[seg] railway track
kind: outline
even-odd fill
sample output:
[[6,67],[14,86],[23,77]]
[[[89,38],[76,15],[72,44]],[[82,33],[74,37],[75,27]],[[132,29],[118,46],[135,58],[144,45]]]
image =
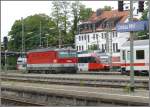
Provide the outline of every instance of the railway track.
[[44,104],[34,103],[29,101],[23,100],[20,98],[16,98],[12,97],[12,99],[9,95],[9,97],[7,96],[3,96],[1,99],[1,101],[2,105],[6,106],[4,105],[9,106],[9,105],[13,106],[11,105],[18,106],[46,106]]
[[[78,78],[72,77],[58,76],[60,75],[56,76],[52,75],[53,76],[43,76],[37,75],[39,76],[35,75],[37,76],[29,75],[9,75],[5,74],[4,76],[4,73],[1,77],[2,80],[5,81],[12,81],[29,82],[37,83],[54,84],[70,85],[83,86],[100,87],[110,87],[114,88],[127,87],[130,82],[130,80],[129,79],[111,78],[113,79],[109,78],[84,78],[82,77]],[[143,88],[148,89],[148,79],[135,79],[135,87],[138,88]]]

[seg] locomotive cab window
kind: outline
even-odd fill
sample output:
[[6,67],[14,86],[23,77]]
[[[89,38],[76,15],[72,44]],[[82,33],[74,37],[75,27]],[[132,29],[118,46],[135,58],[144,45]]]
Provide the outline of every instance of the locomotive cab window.
[[71,51],[67,50],[69,51],[60,51],[59,53],[59,57],[64,58],[72,57],[76,57],[77,53],[75,51]]
[[95,63],[96,61],[97,60],[93,57],[80,57],[78,59],[80,64],[81,63]]
[[136,59],[144,59],[144,50],[136,50]]

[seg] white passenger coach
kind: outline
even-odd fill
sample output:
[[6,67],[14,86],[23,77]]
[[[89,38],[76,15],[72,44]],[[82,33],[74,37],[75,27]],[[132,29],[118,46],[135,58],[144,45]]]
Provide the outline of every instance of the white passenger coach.
[[[134,53],[133,51],[134,55],[133,55],[134,57],[134,64],[133,62],[135,74],[148,74],[149,66],[149,40],[137,40],[135,41],[134,42]],[[130,41],[127,42],[122,45],[121,52],[121,65],[122,71],[130,72]]]

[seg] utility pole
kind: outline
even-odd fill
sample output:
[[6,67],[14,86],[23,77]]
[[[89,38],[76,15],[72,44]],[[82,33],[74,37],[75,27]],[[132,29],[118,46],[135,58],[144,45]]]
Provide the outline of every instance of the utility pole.
[[109,48],[110,60],[110,73],[112,70],[112,32],[111,30],[109,37],[110,37],[109,40]]
[[25,48],[24,37],[24,24],[23,17],[21,18],[22,24],[22,58],[24,53],[25,52]]
[[47,42],[47,48],[48,46],[48,37],[46,38]]
[[[0,71],[2,71],[2,67],[1,63],[2,59],[1,52],[2,54],[1,43],[1,34],[0,36]],[[1,98],[0,100],[0,107],[1,105]],[[1,74],[0,72],[0,76],[1,78]]]
[[109,53],[109,59],[110,73],[112,70],[112,40],[111,27],[111,23],[109,23],[111,22],[107,23],[106,28],[106,33],[107,31],[106,35],[107,33],[106,38],[106,52]]
[[86,43],[86,50],[88,50],[88,46],[87,41],[88,36],[86,34],[86,41],[85,39]]
[[[134,37],[133,32],[132,30],[130,33],[130,91],[133,92],[134,92],[134,88],[135,90],[134,85],[134,66],[133,65],[134,61],[133,50],[134,52],[133,43],[134,42],[133,38],[134,40],[133,35]],[[130,21],[133,21],[133,0],[130,0]]]
[[40,38],[40,48],[42,45],[41,44],[42,40],[41,33],[41,20],[40,23],[40,30],[39,28],[40,32],[40,36],[39,34]]
[[59,47],[60,49],[62,44],[61,37],[61,32],[60,28],[58,28],[59,34]]
[[98,35],[96,35],[97,45],[97,50],[99,50],[99,46],[98,39]]
[[[148,11],[149,15],[148,14],[149,18],[149,20],[148,18],[149,22],[149,90],[150,88],[150,0],[148,3],[148,9],[149,13]],[[150,90],[149,92],[149,97],[150,95]],[[149,105],[150,107],[150,103],[149,101]]]

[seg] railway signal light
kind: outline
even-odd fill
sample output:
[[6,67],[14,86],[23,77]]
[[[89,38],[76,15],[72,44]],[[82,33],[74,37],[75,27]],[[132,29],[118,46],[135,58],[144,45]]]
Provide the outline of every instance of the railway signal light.
[[118,1],[118,11],[123,11],[123,1]]
[[139,12],[143,12],[144,10],[144,1],[139,1],[138,5],[139,9]]
[[8,44],[8,38],[5,36],[3,39],[4,49],[7,50]]

